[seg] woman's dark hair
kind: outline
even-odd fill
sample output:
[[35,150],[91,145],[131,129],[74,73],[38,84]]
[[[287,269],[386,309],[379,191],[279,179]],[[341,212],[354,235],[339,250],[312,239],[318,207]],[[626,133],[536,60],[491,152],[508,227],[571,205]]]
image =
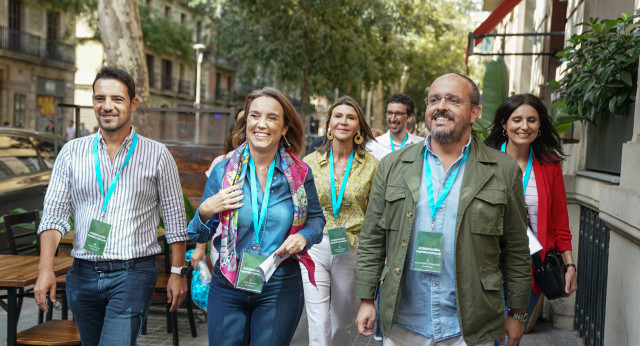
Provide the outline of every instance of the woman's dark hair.
[[[364,113],[358,103],[352,98],[348,96],[342,96],[333,104],[329,110],[325,128],[328,130],[334,108],[340,105],[346,105],[352,107],[357,114],[360,127],[360,134],[363,138],[363,141],[359,144],[354,143],[354,147],[360,156],[364,156],[366,149],[366,144],[374,138],[372,131],[365,119]],[[332,140],[329,140],[325,135],[323,144],[317,148],[317,151],[323,154],[327,153],[331,148],[332,144]]]
[[284,136],[280,140],[280,145],[284,146],[285,150],[298,155],[303,152],[304,144],[304,128],[300,119],[294,107],[285,95],[277,89],[269,87],[252,91],[247,97],[244,104],[245,116],[237,120],[233,132],[233,145],[237,147],[245,141],[246,131],[247,114],[251,111],[251,105],[254,100],[260,97],[269,97],[275,99],[282,106],[284,113],[284,122],[289,128]]
[[503,133],[504,130],[503,125],[505,125],[513,112],[523,105],[528,105],[534,108],[537,112],[539,116],[540,128],[540,134],[531,144],[536,159],[542,164],[559,162],[566,157],[562,148],[559,134],[552,125],[552,120],[543,102],[537,97],[531,94],[517,94],[508,98],[497,108],[492,125],[490,133],[484,142],[487,146],[500,150],[502,143],[509,139]]

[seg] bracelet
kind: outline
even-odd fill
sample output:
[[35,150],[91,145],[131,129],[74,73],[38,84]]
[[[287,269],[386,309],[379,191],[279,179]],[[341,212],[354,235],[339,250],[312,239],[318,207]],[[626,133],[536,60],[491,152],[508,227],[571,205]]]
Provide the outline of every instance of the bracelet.
[[574,263],[570,263],[565,265],[565,269],[569,269],[567,268],[572,267],[577,270],[577,268],[575,264]]
[[196,246],[196,248],[199,248],[206,249],[206,243],[197,243]]

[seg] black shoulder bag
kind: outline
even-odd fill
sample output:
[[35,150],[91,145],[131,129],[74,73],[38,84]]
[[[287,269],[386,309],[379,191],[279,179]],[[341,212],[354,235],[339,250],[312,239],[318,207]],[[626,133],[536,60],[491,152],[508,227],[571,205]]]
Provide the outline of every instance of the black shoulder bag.
[[546,253],[544,263],[542,260],[539,251],[531,256],[534,263],[534,277],[546,298],[552,300],[564,297],[565,295],[565,278],[566,268],[561,254],[554,250]]

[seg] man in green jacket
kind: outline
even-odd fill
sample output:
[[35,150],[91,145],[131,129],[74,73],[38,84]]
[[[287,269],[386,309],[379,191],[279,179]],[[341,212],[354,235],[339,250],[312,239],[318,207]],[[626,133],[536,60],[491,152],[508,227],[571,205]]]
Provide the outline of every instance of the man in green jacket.
[[[426,101],[425,121],[431,133],[424,142],[390,154],[381,160],[375,177],[361,234],[355,273],[355,293],[362,301],[356,322],[361,335],[370,336],[377,316],[373,301],[380,284],[380,311],[385,345],[489,345],[508,334],[510,345],[516,345],[522,336],[531,282],[530,261],[526,229],[527,219],[522,190],[522,171],[511,157],[485,146],[471,135],[471,125],[481,114],[478,88],[469,78],[458,74],[446,74],[435,80],[431,86]],[[505,320],[501,291],[503,284],[506,303],[511,308]]]

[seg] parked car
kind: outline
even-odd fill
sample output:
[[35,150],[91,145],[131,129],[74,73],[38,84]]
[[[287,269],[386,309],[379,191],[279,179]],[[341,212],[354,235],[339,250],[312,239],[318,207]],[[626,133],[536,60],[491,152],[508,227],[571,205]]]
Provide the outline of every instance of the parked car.
[[[44,197],[50,178],[56,155],[55,136],[50,134],[33,131],[10,128],[0,127],[0,216],[5,214],[14,209],[21,208],[28,210],[38,209],[42,210]],[[57,150],[61,148],[64,143],[64,139],[58,138]]]

